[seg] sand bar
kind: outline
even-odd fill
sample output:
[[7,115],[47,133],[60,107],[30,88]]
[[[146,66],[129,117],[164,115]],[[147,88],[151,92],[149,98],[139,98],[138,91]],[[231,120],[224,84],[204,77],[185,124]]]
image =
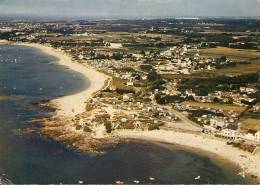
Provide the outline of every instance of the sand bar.
[[241,169],[244,169],[246,173],[258,176],[258,181],[260,178],[260,153],[252,154],[248,152],[239,149],[226,144],[226,141],[212,136],[213,137],[200,133],[202,134],[182,133],[184,132],[168,131],[161,130],[153,131],[140,131],[122,130],[115,133],[122,138],[133,139],[138,139],[150,141],[163,142],[171,144],[176,144],[191,148],[195,148],[198,149],[215,154],[218,156],[223,158],[241,167]]

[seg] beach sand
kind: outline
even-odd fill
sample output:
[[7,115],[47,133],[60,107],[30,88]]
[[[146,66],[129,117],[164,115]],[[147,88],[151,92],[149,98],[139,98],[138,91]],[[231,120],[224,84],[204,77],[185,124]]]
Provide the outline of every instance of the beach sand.
[[[211,153],[228,160],[233,163],[239,165],[241,169],[245,169],[245,173],[252,174],[258,176],[258,181],[260,177],[260,153],[252,154],[226,144],[226,140],[224,140],[213,137],[200,133],[196,134],[192,133],[188,133],[173,131],[160,130],[154,131],[144,131],[118,130],[120,131],[115,131],[114,135],[120,138],[145,140],[150,141],[163,142],[171,144],[176,144],[191,148],[199,149],[203,151]],[[96,92],[103,88],[106,80],[108,80],[108,76],[94,70],[80,63],[72,61],[71,57],[60,51],[54,49],[50,47],[37,44],[20,44],[27,46],[37,48],[48,54],[56,57],[59,59],[58,64],[66,66],[72,70],[80,73],[86,77],[90,83],[90,86],[86,89],[78,93],[69,96],[65,96],[51,101],[58,106],[57,117],[65,117],[69,118],[85,112],[86,101]],[[61,131],[63,129],[68,130],[70,129],[65,129],[66,125],[63,125]],[[84,139],[78,143],[87,141],[89,140],[84,141]],[[55,139],[56,136],[51,138]]]
[[5,45],[11,43],[9,41],[5,40],[0,40],[0,45]]
[[23,43],[22,43],[18,45],[22,45],[32,47],[39,49],[47,54],[55,57],[58,58],[58,64],[61,65],[68,67],[70,69],[83,75],[90,84],[87,88],[80,92],[72,95],[61,97],[57,99],[52,100],[50,104],[57,106],[57,116],[71,117],[71,118],[76,116],[77,115],[82,113],[85,112],[86,102],[93,94],[97,92],[103,88],[105,83],[108,79],[108,76],[93,69],[88,66],[72,60],[70,56],[61,51],[55,49],[51,47],[39,44]]
[[226,140],[223,140],[215,137],[200,133],[196,134],[192,133],[187,133],[181,132],[160,130],[152,131],[140,131],[122,130],[115,132],[119,137],[129,139],[137,139],[150,141],[163,142],[171,144],[176,144],[191,148],[199,149],[206,152],[209,152],[229,161],[241,167],[241,169],[244,169],[247,174],[252,174],[258,177],[258,181],[260,178],[260,153],[252,154],[248,152],[239,149],[226,144]]

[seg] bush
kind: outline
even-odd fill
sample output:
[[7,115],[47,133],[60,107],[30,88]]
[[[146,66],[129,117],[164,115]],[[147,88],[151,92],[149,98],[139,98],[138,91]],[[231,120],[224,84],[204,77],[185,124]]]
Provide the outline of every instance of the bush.
[[111,122],[105,122],[106,131],[107,133],[111,133],[112,131],[112,126]]
[[149,73],[147,77],[148,80],[151,81],[155,81],[161,79],[161,76],[155,71],[153,71]]
[[81,130],[82,128],[82,126],[80,125],[76,125],[76,130]]
[[154,130],[160,130],[159,126],[157,125],[149,125],[148,130],[151,130],[149,131]]
[[144,71],[148,72],[152,70],[153,70],[153,66],[152,65],[144,64],[142,65],[140,65],[140,69]]
[[115,60],[122,60],[123,56],[123,53],[117,52],[118,53],[113,53],[112,59],[113,58]]
[[83,132],[92,132],[92,130],[87,126],[85,126],[83,130],[85,131]]

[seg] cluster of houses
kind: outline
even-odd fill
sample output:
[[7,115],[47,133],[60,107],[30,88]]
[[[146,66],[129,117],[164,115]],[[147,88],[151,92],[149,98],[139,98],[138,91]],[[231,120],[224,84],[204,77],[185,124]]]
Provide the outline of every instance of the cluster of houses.
[[188,96],[192,96],[193,98],[196,102],[209,103],[213,103],[217,101],[220,102],[224,103],[228,103],[233,102],[231,103],[236,105],[243,106],[247,106],[247,104],[245,104],[245,102],[252,103],[256,101],[256,98],[249,97],[251,96],[249,95],[259,91],[259,89],[252,87],[248,88],[246,87],[242,87],[239,89],[244,88],[248,90],[244,91],[215,91],[211,93],[207,93],[209,94],[206,96],[199,96],[190,89],[186,91],[184,95]]
[[193,72],[200,71],[205,71],[212,70],[230,65],[235,64],[235,62],[226,58],[222,60],[210,58],[204,58],[200,57],[199,45],[184,45],[182,46],[176,46],[169,49],[160,53],[160,56],[155,59],[157,60],[161,60],[164,62],[159,62],[155,67],[158,72],[164,74],[189,74]]
[[[174,123],[177,119],[174,113],[170,110],[166,108],[159,107],[155,105],[148,102],[142,102],[135,97],[135,95],[130,93],[116,96],[113,92],[102,91],[97,94],[93,98],[88,101],[88,106],[92,107],[91,111],[88,111],[82,115],[77,124],[80,125],[79,130],[81,130],[87,127],[91,129],[93,134],[95,135],[95,130],[105,123],[105,122],[111,124],[111,129],[123,128],[140,129],[149,129],[153,128],[156,129],[158,125],[162,126],[166,123]],[[104,134],[107,131],[103,130]],[[109,119],[102,119],[107,118]]]
[[[185,44],[172,47],[166,50],[155,53],[144,52],[143,54],[133,53],[130,55],[124,53],[122,57],[118,60],[111,58],[114,52],[120,52],[123,45],[114,43],[100,39],[76,41],[72,40],[57,40],[62,35],[58,33],[47,34],[50,38],[55,36],[56,40],[48,40],[44,33],[60,30],[74,30],[72,36],[81,37],[89,36],[90,33],[86,33],[84,26],[75,25],[72,27],[62,24],[53,25],[50,23],[43,26],[39,24],[20,24],[17,28],[21,27],[22,32],[17,32],[17,34],[21,34],[21,38],[30,41],[41,38],[39,41],[50,43],[55,46],[58,42],[58,47],[71,53],[75,58],[87,63],[98,70],[102,70],[108,73],[112,76],[123,80],[126,86],[135,88],[135,82],[147,80],[147,72],[140,70],[139,66],[148,63],[147,61],[152,61],[154,70],[160,74],[189,74],[196,71],[213,70],[217,67],[225,66],[234,64],[234,62],[226,58],[221,59],[201,58],[199,49],[202,45],[192,44]],[[152,103],[154,95],[159,91],[158,90],[147,92],[137,99],[133,93],[127,93],[120,95],[115,93],[111,96],[101,95],[92,99],[93,103],[98,105],[92,115],[85,116],[83,124],[92,125],[94,122],[96,127],[100,122],[98,115],[109,115],[113,121],[112,127],[116,128],[119,125],[125,125],[129,123],[133,123],[137,127],[150,123],[158,124],[160,122],[173,122],[177,119],[171,111],[157,107]],[[232,99],[232,103],[241,106],[247,106],[244,102],[252,103],[256,100],[250,96],[260,90],[253,86],[246,86],[240,87],[239,91],[217,91],[210,93],[206,96],[198,96],[192,90],[188,89],[184,92],[179,91],[177,87],[179,82],[177,78],[168,82],[164,85],[165,89],[161,93],[172,96],[176,95],[184,98],[189,97],[193,97],[193,101],[205,103],[214,103],[217,99],[224,103],[229,103]],[[248,140],[256,142],[260,142],[260,131],[252,130],[242,131],[237,123],[239,120],[239,114],[235,112],[230,112],[228,117],[223,117],[203,115],[196,120],[203,124],[204,131],[211,134],[233,140],[240,139]],[[191,107],[178,104],[175,108],[181,111],[194,111],[195,109]],[[260,113],[260,105],[258,103],[250,109],[255,113]],[[223,113],[221,110],[207,109],[214,114]],[[35,30],[35,34],[25,35],[26,30]],[[3,27],[0,31],[3,32],[8,31],[9,27]],[[145,98],[151,101],[144,102]],[[183,30],[186,34],[190,31]],[[149,31],[155,31],[152,27]],[[37,33],[40,27],[41,32]],[[85,46],[91,46],[91,50],[90,48]],[[123,70],[125,69],[133,69],[131,70]],[[203,110],[199,108],[195,110]]]
[[251,110],[252,110],[253,113],[260,113],[260,103],[259,103],[255,105],[254,105]]
[[232,124],[228,123],[223,119],[211,119],[209,125],[203,125],[204,131],[204,132],[212,134],[216,136],[223,137],[227,139],[234,140],[241,140],[239,139],[245,140],[257,142],[260,142],[260,131],[255,130],[251,129],[244,131],[240,129],[240,124]]

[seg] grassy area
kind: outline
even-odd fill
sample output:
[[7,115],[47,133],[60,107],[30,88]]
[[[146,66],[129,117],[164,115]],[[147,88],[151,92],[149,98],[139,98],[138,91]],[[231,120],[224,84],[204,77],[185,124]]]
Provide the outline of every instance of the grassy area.
[[251,110],[246,111],[241,118],[242,128],[249,129],[255,129],[260,131],[260,113],[252,112],[253,109],[249,109]]
[[213,73],[215,74],[220,75],[229,75],[234,76],[242,74],[246,74],[250,73],[259,72],[260,70],[260,59],[256,59],[258,60],[250,61],[252,62],[251,64],[243,65],[237,65],[236,67],[223,69],[217,70]]
[[260,132],[260,119],[246,118],[248,119],[245,119],[241,121],[242,125],[242,128],[246,129],[250,129],[259,130]]
[[232,111],[240,112],[240,113],[245,111],[246,109],[246,107],[243,107],[235,105],[224,104],[210,103],[204,103],[189,101],[184,101],[186,102],[182,102],[181,105],[188,105],[194,107],[200,108],[201,107],[206,108],[221,109],[226,112],[229,111],[234,110]]
[[202,49],[201,51],[202,57],[215,57],[226,56],[231,59],[243,60],[244,59],[260,59],[260,52],[258,52],[255,50],[245,50],[237,49],[222,47],[218,47],[216,48]]
[[217,57],[226,56],[230,59],[238,61],[242,61],[251,62],[250,64],[239,64],[235,67],[232,67],[223,69],[219,69],[211,73],[218,75],[236,75],[250,73],[260,71],[260,52],[259,52],[255,50],[247,50],[235,49],[223,47],[219,47],[215,48],[205,49],[201,50],[202,57],[213,58]]

